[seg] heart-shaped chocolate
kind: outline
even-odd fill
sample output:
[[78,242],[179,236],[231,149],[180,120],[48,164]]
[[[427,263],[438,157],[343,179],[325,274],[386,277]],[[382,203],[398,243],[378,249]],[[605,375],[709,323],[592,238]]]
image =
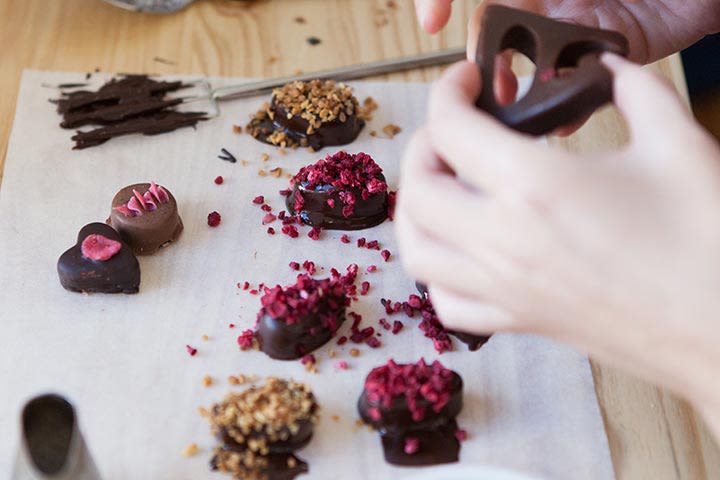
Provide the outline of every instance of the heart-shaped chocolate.
[[[592,28],[550,19],[543,16],[499,5],[491,5],[485,10],[476,52],[476,62],[481,70],[483,89],[476,105],[515,130],[533,135],[542,135],[550,132],[561,126],[581,120],[612,99],[612,74],[599,62],[599,55],[604,52],[612,52],[625,57],[628,53],[628,43],[626,38],[618,32]],[[532,85],[526,95],[514,103],[507,105],[498,104],[493,87],[496,56],[509,49],[513,49],[527,56],[537,66]]]
[[111,227],[103,223],[96,222],[87,225],[80,230],[76,244],[61,255],[58,261],[57,268],[61,285],[67,290],[86,293],[135,293],[139,292],[140,276],[140,270],[138,261],[130,248],[122,240],[119,234]]

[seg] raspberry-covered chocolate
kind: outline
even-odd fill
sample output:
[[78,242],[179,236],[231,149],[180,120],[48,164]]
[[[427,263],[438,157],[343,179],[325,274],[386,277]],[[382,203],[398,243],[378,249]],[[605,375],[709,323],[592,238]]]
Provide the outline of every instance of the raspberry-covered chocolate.
[[352,93],[352,89],[344,84],[329,80],[312,80],[308,82],[295,81],[274,90],[269,104],[265,104],[251,120],[246,129],[253,137],[263,142],[282,147],[309,147],[316,151],[326,146],[345,145],[355,140],[365,124],[358,102]]
[[323,345],[333,337],[345,319],[345,309],[349,302],[346,292],[346,287],[341,279],[315,279],[306,274],[299,274],[294,285],[285,286],[265,287],[261,301],[262,307],[258,313],[256,336],[262,351],[273,358],[287,360],[300,358]]
[[387,364],[373,369],[366,378],[364,388],[358,403],[358,410],[362,420],[378,431],[381,436],[386,462],[399,465],[428,465],[458,461],[459,445],[456,433],[459,429],[455,419],[462,408],[462,379],[458,374],[446,368],[438,360],[428,365],[423,359],[413,364],[399,364],[390,359]]
[[179,236],[183,229],[183,223],[179,215],[176,201],[172,194],[164,188],[154,182],[129,185],[119,191],[113,199],[110,216],[106,222],[117,230],[125,242],[139,255],[154,253],[162,247],[176,240]]
[[328,229],[355,230],[367,228],[380,224],[388,217],[388,187],[381,168],[370,155],[364,153],[352,154],[341,151],[302,168],[291,180],[291,193],[286,199],[286,206],[291,213],[299,216],[304,223],[314,226]]

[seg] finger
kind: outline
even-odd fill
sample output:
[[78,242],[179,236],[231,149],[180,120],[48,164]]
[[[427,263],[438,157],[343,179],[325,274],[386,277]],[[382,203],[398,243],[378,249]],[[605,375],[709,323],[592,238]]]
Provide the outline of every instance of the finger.
[[528,11],[535,13],[544,13],[545,9],[544,1],[532,0],[487,0],[477,7],[474,13],[468,22],[467,50],[469,59],[474,59],[483,16],[486,8],[493,3],[499,3],[505,6]]
[[399,206],[395,222],[396,233],[401,261],[407,272],[415,279],[426,284],[433,283],[469,296],[476,295],[489,286],[489,277],[475,262],[429,235],[413,223],[411,217]]
[[496,58],[494,80],[494,91],[497,102],[501,105],[507,105],[515,101],[518,90],[518,80],[512,69],[512,51],[505,51]]
[[415,0],[416,13],[419,22],[426,31],[431,34],[436,33],[446,25],[449,19],[451,12],[452,0]]
[[[603,54],[602,61],[614,74],[614,101],[628,122],[633,140],[640,143],[658,146],[663,148],[667,142],[674,142],[675,136],[671,134],[679,127],[693,125],[692,116],[689,110],[669,84],[653,73],[614,54]],[[669,135],[658,135],[658,131],[667,131]],[[672,129],[668,129],[668,121],[672,121]]]
[[518,324],[512,315],[503,309],[479,299],[465,296],[447,289],[437,284],[430,284],[428,287],[433,306],[441,322],[446,328],[457,331],[474,334],[486,335],[501,331],[519,330],[523,326]]
[[591,117],[591,115],[587,115],[580,120],[572,123],[573,124],[563,126],[558,128],[552,132],[552,136],[553,135],[561,137],[566,137],[574,133],[582,127]]
[[555,151],[550,155],[547,148],[529,137],[513,131],[476,108],[474,103],[480,89],[480,77],[476,67],[468,62],[461,62],[448,69],[433,87],[429,102],[429,129],[433,148],[458,175],[475,186],[491,191],[511,188],[537,175],[544,175],[549,163],[559,162],[564,156]]

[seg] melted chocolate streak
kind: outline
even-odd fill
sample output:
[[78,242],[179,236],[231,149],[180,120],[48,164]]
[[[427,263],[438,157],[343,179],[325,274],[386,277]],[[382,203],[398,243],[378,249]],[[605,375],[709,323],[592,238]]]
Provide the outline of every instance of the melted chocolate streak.
[[63,115],[62,128],[75,128],[87,125],[101,125],[101,127],[86,131],[79,131],[72,138],[75,142],[74,150],[99,145],[114,137],[136,133],[155,135],[175,130],[182,127],[195,126],[198,121],[207,120],[206,112],[181,112],[171,109],[183,102],[179,99],[164,99],[165,94],[190,86],[179,81],[169,82],[152,80],[147,75],[128,75],[118,79],[113,79],[99,88],[96,92],[84,90],[63,94],[62,98],[52,101],[57,104],[57,112]]

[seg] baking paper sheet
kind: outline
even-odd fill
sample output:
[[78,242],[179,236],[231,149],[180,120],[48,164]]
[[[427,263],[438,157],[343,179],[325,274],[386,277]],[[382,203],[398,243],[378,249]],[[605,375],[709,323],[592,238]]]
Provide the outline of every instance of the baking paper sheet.
[[[317,352],[319,374],[307,373],[299,361],[273,361],[259,352],[239,352],[235,336],[253,324],[260,298],[238,290],[236,282],[286,284],[295,278],[287,262],[311,259],[319,266],[343,269],[350,263],[379,266],[377,273],[360,275],[372,283],[370,293],[353,306],[369,326],[385,315],[379,298],[405,299],[414,289],[414,281],[402,270],[390,221],[370,230],[350,233],[351,245],[339,242],[340,232],[323,231],[321,241],[268,234],[260,223],[263,213],[250,199],[262,193],[277,212],[283,205],[277,191],[287,186],[287,178],[260,177],[257,170],[281,167],[288,173],[331,152],[290,151],[286,157],[244,134],[233,134],[232,124],[244,124],[264,99],[252,99],[222,104],[222,115],[197,126],[157,137],[132,136],[113,140],[100,147],[72,152],[71,132],[58,128],[59,117],[47,100],[57,93],[40,85],[82,81],[84,73],[24,72],[0,195],[0,433],[0,478],[9,472],[19,435],[18,418],[22,403],[35,394],[54,390],[68,396],[78,409],[81,428],[105,479],[171,479],[230,478],[207,470],[214,441],[196,409],[221,399],[230,389],[228,374],[287,375],[311,384],[322,408],[322,420],[310,445],[298,454],[309,462],[311,479],[410,479],[418,470],[392,467],[383,462],[379,436],[355,427],[355,405],[367,371],[392,357],[399,361],[439,358],[430,343],[417,328],[415,320],[399,317],[407,326],[397,337],[383,331],[383,347],[375,350],[363,346],[357,359],[347,354],[352,345],[338,347],[332,343]],[[439,356],[445,365],[459,372],[465,380],[465,406],[457,421],[470,434],[461,451],[461,464],[493,464],[553,479],[612,479],[613,471],[588,359],[569,348],[535,336],[498,334],[480,352],[470,353],[457,341],[455,351]],[[57,257],[73,244],[82,225],[107,218],[112,197],[124,185],[151,180],[164,184],[177,198],[186,229],[178,242],[151,257],[141,257],[142,283],[139,295],[80,295],[61,289],[56,272]],[[428,85],[353,82],[358,98],[373,97],[381,104],[373,120],[348,150],[369,152],[383,168],[392,188],[397,185],[402,148],[423,119]],[[377,240],[394,255],[386,264],[378,252],[354,247],[359,236]],[[402,126],[403,132],[392,140],[369,135],[390,122]],[[246,166],[217,160],[221,146],[250,163]],[[338,371],[326,353],[332,347],[351,368]],[[222,225],[209,229],[205,220],[211,210],[222,213]],[[195,457],[182,458],[181,450],[194,441],[202,449]],[[211,387],[202,387],[205,374],[216,380]],[[196,357],[187,355],[186,343],[198,349]],[[225,178],[223,186],[212,183],[217,174]],[[233,81],[213,78],[216,86]],[[261,162],[261,153],[269,153],[270,161]]]

